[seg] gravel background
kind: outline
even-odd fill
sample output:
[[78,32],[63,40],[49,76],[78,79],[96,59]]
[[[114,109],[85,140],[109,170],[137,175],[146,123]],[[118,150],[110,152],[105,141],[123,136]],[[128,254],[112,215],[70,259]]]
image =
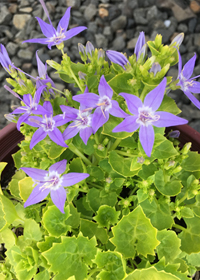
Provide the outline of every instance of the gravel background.
[[[154,39],[157,33],[163,34],[163,44],[170,44],[171,40],[180,32],[185,32],[185,38],[179,50],[182,56],[183,66],[196,52],[197,57],[194,75],[200,75],[200,0],[193,1],[189,0],[52,0],[50,1],[46,0],[46,4],[52,21],[56,26],[68,6],[72,6],[70,24],[69,28],[82,25],[87,27],[88,29],[71,39],[65,42],[65,47],[64,51],[68,53],[72,60],[76,61],[80,60],[78,50],[78,44],[79,42],[85,45],[88,40],[92,42],[95,47],[100,47],[105,50],[110,49],[125,52],[129,55],[133,54],[135,45],[140,31],[144,31],[147,39]],[[39,50],[39,56],[44,63],[46,59],[53,59],[59,62],[61,59],[60,51],[54,46],[50,51],[46,46],[37,44],[21,43],[24,40],[36,37],[43,37],[38,23],[35,18],[36,16],[46,20],[46,17],[38,0],[0,0],[0,43],[4,44],[8,52],[11,59],[14,64],[33,76],[37,77],[37,68],[35,56],[36,50]],[[190,125],[200,132],[200,112],[180,90],[169,93],[176,101],[183,112],[181,116],[187,119]],[[9,122],[4,118],[4,114],[11,112],[11,105],[19,105],[18,100],[3,88],[7,74],[0,65],[0,130]],[[58,78],[54,71],[50,69],[49,74],[54,81],[58,89],[62,90],[65,86]],[[177,77],[177,67],[173,67],[170,71],[170,75]]]

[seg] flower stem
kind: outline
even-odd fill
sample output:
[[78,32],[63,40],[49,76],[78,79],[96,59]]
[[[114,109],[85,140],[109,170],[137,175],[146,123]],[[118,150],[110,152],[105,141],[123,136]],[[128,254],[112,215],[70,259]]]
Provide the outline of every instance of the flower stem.
[[97,272],[102,270],[100,268],[96,268],[94,269],[93,269],[87,277],[87,278],[85,279],[90,280],[92,275]]
[[68,149],[69,149],[79,157],[87,164],[85,165],[92,165],[91,161],[82,154],[72,143],[70,143]]
[[178,205],[180,205],[186,198],[187,200],[188,194],[188,192],[186,192],[184,196],[180,199]]
[[124,156],[131,157],[135,157],[135,155],[128,153],[122,151],[116,150],[117,153]]
[[174,223],[172,226],[173,227],[174,227],[183,231],[186,231],[187,229],[179,225]]
[[77,78],[71,68],[70,66],[69,68],[70,72],[75,81],[79,87],[82,92],[84,92],[84,89],[80,84]]
[[109,151],[115,150],[121,141],[123,139],[116,139],[112,146],[110,147]]
[[63,92],[53,87],[50,88],[62,94],[65,94]]

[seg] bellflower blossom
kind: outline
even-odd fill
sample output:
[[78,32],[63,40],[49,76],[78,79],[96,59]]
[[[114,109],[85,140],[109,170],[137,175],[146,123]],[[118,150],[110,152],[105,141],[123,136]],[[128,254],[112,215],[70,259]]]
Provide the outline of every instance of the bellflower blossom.
[[109,86],[105,79],[104,75],[102,75],[100,79],[100,82],[98,88],[99,95],[98,95],[94,93],[88,93],[86,92],[82,94],[74,96],[73,99],[81,104],[81,106],[85,106],[85,108],[95,109],[94,114],[93,112],[92,125],[93,131],[95,134],[97,130],[107,122],[109,118],[109,114],[110,114],[116,117],[121,117],[126,118],[124,117],[128,116],[119,106],[118,102],[116,100],[112,100],[113,92],[112,88]]
[[29,176],[33,179],[36,185],[32,192],[25,203],[24,202],[24,207],[26,207],[37,203],[45,199],[49,193],[53,202],[58,209],[64,214],[64,207],[66,199],[66,191],[63,187],[68,187],[78,183],[86,178],[90,175],[86,173],[73,173],[64,174],[62,177],[61,174],[65,172],[66,168],[67,160],[64,160],[57,162],[50,166],[49,170],[43,170],[35,168],[22,167],[21,169]]
[[14,114],[22,114],[19,118],[17,124],[17,129],[20,130],[21,123],[26,121],[31,114],[44,114],[48,112],[39,104],[39,103],[42,91],[47,86],[41,86],[37,89],[35,93],[34,98],[32,98],[31,94],[27,94],[23,95],[23,99],[16,93],[12,90],[6,85],[4,87],[12,94],[16,97],[20,99],[25,105],[26,106],[21,106],[16,109],[11,113]]
[[71,7],[69,7],[66,11],[64,15],[61,19],[58,24],[57,30],[54,28],[49,16],[47,9],[43,0],[40,0],[41,3],[50,23],[51,24],[48,24],[38,17],[35,18],[37,19],[43,34],[47,37],[45,38],[41,38],[31,39],[23,41],[23,43],[27,42],[34,43],[47,44],[50,50],[52,46],[57,45],[58,45],[64,41],[69,39],[73,37],[81,32],[87,28],[83,26],[73,28],[67,31],[66,31],[68,27],[69,23],[70,15],[70,11]]
[[144,100],[144,103],[142,103],[141,99],[131,94],[123,93],[118,94],[125,98],[128,108],[132,115],[127,117],[118,125],[113,129],[113,132],[120,132],[124,131],[129,132],[133,132],[140,128],[139,133],[139,138],[142,146],[144,150],[148,157],[150,158],[154,142],[154,131],[153,126],[160,127],[168,127],[170,126],[186,124],[188,121],[182,118],[176,116],[168,112],[158,111],[157,110],[161,104],[163,99],[166,85],[166,78],[164,78],[160,84],[154,89],[147,94]]
[[43,105],[43,108],[47,111],[46,113],[42,113],[43,117],[36,116],[32,116],[27,119],[29,120],[23,121],[26,123],[31,126],[40,128],[33,134],[30,144],[30,149],[32,149],[37,143],[41,141],[48,135],[52,141],[59,145],[63,147],[69,147],[65,144],[62,133],[60,131],[57,127],[62,125],[66,123],[71,120],[71,118],[67,119],[66,117],[64,120],[63,115],[58,115],[54,117],[53,116],[53,109],[51,104],[50,101],[45,101]]
[[79,110],[74,108],[69,108],[68,106],[62,105],[60,107],[63,112],[66,113],[73,109],[74,115],[75,113],[74,117],[73,122],[69,125],[68,126],[63,133],[63,137],[65,141],[66,140],[70,139],[79,133],[81,138],[83,141],[86,146],[89,138],[93,132],[92,125],[92,119],[93,115],[91,114],[91,110],[83,110],[85,109],[82,105]]
[[178,50],[177,49],[179,57],[178,70],[178,76],[179,82],[176,84],[179,85],[184,93],[199,110],[200,108],[200,103],[196,97],[194,97],[192,93],[200,93],[200,82],[194,81],[194,79],[200,77],[200,75],[196,76],[197,77],[190,78],[193,72],[195,64],[196,58],[196,53],[184,66],[182,70],[182,61],[181,56]]
[[126,57],[126,56],[119,52],[111,50],[107,50],[106,53],[106,54],[111,61],[112,62],[117,64],[123,67],[124,70],[126,70],[125,66],[129,63],[130,65],[130,63]]
[[16,68],[12,62],[11,61],[7,52],[6,47],[5,49],[4,45],[1,44],[0,47],[0,62],[2,66],[7,72],[11,74],[11,69]]

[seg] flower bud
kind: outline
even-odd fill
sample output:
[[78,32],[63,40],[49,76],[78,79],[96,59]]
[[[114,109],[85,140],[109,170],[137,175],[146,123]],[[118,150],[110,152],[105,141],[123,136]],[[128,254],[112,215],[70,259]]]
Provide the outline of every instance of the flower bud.
[[79,70],[78,75],[81,80],[85,80],[85,78],[87,75],[87,74],[80,71]]
[[4,116],[8,121],[12,122],[16,121],[15,116],[16,115],[9,113],[11,114],[5,114]]
[[161,71],[161,67],[159,63],[158,62],[154,62],[150,70],[150,72],[153,72],[154,76],[159,72]]
[[99,49],[98,52],[98,59],[106,57],[105,56],[105,51],[103,49]]
[[170,45],[173,45],[175,43],[178,48],[181,44],[184,38],[184,33],[181,33],[177,35],[172,41]]
[[171,131],[168,136],[172,138],[179,138],[180,134],[180,131],[178,130],[173,130],[175,131]]
[[181,151],[183,155],[184,154],[187,154],[190,149],[192,145],[192,144],[193,143],[189,142],[185,144]]
[[92,57],[92,55],[95,49],[94,48],[93,44],[89,41],[86,43],[86,52],[87,56],[89,53]]

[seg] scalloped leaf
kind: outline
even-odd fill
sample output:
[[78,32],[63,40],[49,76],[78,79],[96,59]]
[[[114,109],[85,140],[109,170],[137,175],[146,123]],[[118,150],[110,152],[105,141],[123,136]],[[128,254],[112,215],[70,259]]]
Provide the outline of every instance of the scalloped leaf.
[[200,154],[199,154],[196,152],[189,151],[188,153],[188,157],[185,159],[183,161],[181,165],[181,166],[184,170],[192,172],[199,171],[200,171]]
[[43,271],[38,273],[34,278],[34,280],[49,280],[50,278],[49,272],[47,270],[43,270]]
[[56,280],[60,280],[67,279],[74,275],[76,280],[82,280],[86,278],[89,269],[88,265],[92,265],[92,261],[95,257],[97,251],[96,244],[96,240],[94,237],[90,240],[87,238],[79,235],[77,238],[75,236],[69,237],[61,236],[61,243],[54,244],[50,249],[42,254],[46,259],[51,266],[49,270],[57,275],[53,278]]
[[6,196],[2,195],[0,195],[0,203],[2,207],[3,215],[3,217],[7,223],[11,224],[15,219],[19,218],[16,211],[15,207],[12,202],[12,201],[7,198]]
[[106,244],[108,240],[108,235],[106,230],[102,228],[98,228],[98,224],[92,221],[84,219],[80,219],[80,230],[86,238],[87,237],[91,239],[94,235],[102,244]]
[[96,212],[99,208],[102,205],[115,206],[115,205],[117,201],[117,194],[114,192],[106,192],[103,190],[101,191],[95,188],[91,188],[87,194],[87,196],[86,200],[89,204],[89,205],[94,212]]
[[158,191],[162,194],[168,196],[174,196],[178,195],[181,191],[182,186],[181,181],[177,180],[176,180],[165,182],[164,177],[165,179],[164,172],[164,171],[160,169],[160,170],[155,173],[155,185]]
[[97,214],[93,219],[98,222],[99,227],[105,227],[110,228],[110,226],[116,224],[118,220],[120,213],[120,211],[116,211],[114,207],[111,207],[107,205],[101,205],[98,210],[97,213]]
[[152,202],[151,202],[147,199],[139,204],[141,205],[141,206],[145,214],[151,221],[152,225],[158,229],[158,230],[162,230],[166,228],[171,228],[174,221],[173,220],[171,216],[171,212],[170,208],[168,204],[162,201],[162,203],[160,203],[154,198]]
[[200,218],[196,216],[192,218],[184,218],[184,220],[187,226],[187,228],[181,232],[178,236],[181,240],[181,250],[189,254],[194,253],[199,253],[200,251]]
[[109,240],[116,246],[116,251],[122,253],[125,258],[134,258],[136,254],[140,254],[147,257],[147,254],[155,255],[154,251],[160,242],[156,238],[157,233],[157,229],[153,227],[149,219],[145,215],[140,205],[135,210],[131,212],[126,216],[124,216],[116,226],[112,228],[113,236],[115,236]]
[[97,275],[98,279],[105,280],[111,279],[120,280],[124,279],[126,272],[126,264],[121,254],[117,252],[112,252],[109,251],[105,252],[98,252],[94,261],[97,264],[98,268],[101,268],[101,272]]
[[65,214],[64,214],[54,205],[51,206],[50,205],[45,213],[44,212],[43,219],[43,223],[45,228],[49,233],[51,235],[55,237],[60,237],[61,235],[65,235],[71,228],[72,227],[65,223],[70,216],[70,211],[69,206],[67,206],[64,208]]
[[100,167],[96,166],[87,166],[87,173],[91,174],[90,175],[86,180],[86,182],[89,181],[94,181],[95,178],[95,181],[100,181],[104,180],[104,173]]
[[181,113],[181,111],[176,104],[176,102],[170,97],[166,95],[165,95],[161,104],[157,111],[163,111],[168,112],[172,114],[177,115]]
[[[111,80],[110,79],[108,83],[115,92],[119,94],[119,93],[124,92],[128,93],[132,93],[132,86],[131,86],[127,83],[129,79],[133,78],[133,76],[131,74],[127,73],[122,73],[115,76]],[[121,71],[121,66],[120,69]]]
[[130,171],[132,160],[131,158],[125,158],[119,155],[118,155],[116,151],[111,151],[109,157],[109,162],[114,171],[115,171],[121,175],[125,177],[131,177],[137,174],[139,170],[134,171]]
[[25,177],[25,178],[21,180],[18,182],[19,186],[19,191],[21,199],[25,202],[28,198],[30,195],[34,187],[33,188],[34,183],[31,177]]
[[29,240],[40,241],[42,239],[42,235],[41,228],[40,228],[38,223],[32,219],[26,219],[24,225],[24,240],[31,239]]
[[133,273],[129,274],[124,280],[142,280],[146,279],[159,280],[179,280],[181,279],[177,277],[172,275],[171,273],[167,273],[163,271],[157,271],[155,267],[151,267],[149,268],[145,268],[141,270],[136,269]]
[[159,259],[160,259],[163,257],[165,257],[166,262],[172,262],[181,252],[180,248],[181,244],[181,242],[174,231],[170,231],[170,230],[165,229],[161,231],[158,231],[157,237],[160,242],[156,249]]
[[8,228],[4,229],[4,230],[0,232],[0,243],[4,243],[4,245],[7,250],[11,248],[12,246],[16,244],[16,238],[17,240],[16,236],[11,229]]
[[151,156],[152,157],[156,159],[167,159],[174,156],[178,155],[178,153],[176,149],[174,147],[172,142],[168,140],[163,141],[159,146],[156,147],[156,148],[153,152]]

